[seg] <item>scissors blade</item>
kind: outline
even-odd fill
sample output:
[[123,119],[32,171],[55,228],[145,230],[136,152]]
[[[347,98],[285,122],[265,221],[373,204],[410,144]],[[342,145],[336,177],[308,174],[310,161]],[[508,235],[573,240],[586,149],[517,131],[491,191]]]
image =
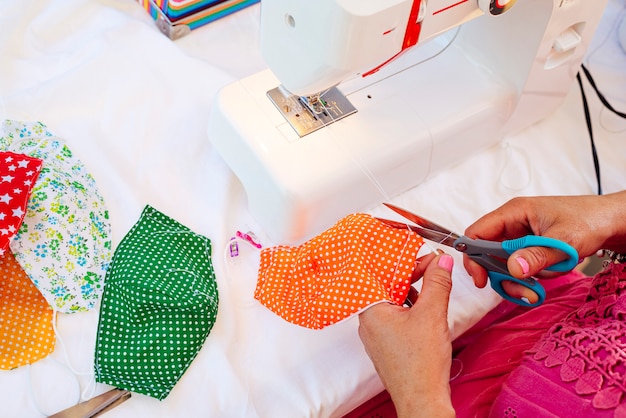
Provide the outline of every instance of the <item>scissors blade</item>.
[[446,235],[457,235],[448,229],[437,224],[427,219],[417,215],[404,209],[398,207],[389,203],[383,203],[383,204],[397,213],[408,219],[416,224],[433,231],[437,231]]
[[91,418],[103,413],[125,401],[131,397],[131,392],[121,389],[116,388],[83,402],[50,416],[49,418]]
[[375,218],[380,221],[392,227],[399,229],[409,229],[415,232],[422,237],[431,241],[448,246],[454,247],[454,243],[458,236],[453,233],[445,233],[428,229],[424,227],[381,218]]

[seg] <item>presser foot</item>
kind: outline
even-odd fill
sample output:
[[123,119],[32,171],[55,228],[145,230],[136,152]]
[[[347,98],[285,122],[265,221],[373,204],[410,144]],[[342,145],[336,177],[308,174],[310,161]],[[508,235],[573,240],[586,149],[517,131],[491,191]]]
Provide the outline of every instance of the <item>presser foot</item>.
[[323,93],[318,95],[306,97],[293,95],[281,86],[279,86],[266,92],[268,97],[297,133],[301,137],[313,132],[341,119],[357,112],[357,110],[343,94],[334,86]]

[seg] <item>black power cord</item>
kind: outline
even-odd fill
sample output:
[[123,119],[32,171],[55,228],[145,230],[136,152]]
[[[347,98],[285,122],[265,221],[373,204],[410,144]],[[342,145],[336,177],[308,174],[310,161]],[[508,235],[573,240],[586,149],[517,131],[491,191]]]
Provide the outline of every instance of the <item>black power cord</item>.
[[584,64],[582,63],[581,68],[585,75],[589,83],[592,87],[596,93],[599,99],[606,108],[618,116],[622,118],[626,118],[626,113],[621,112],[615,109],[608,101],[605,97],[599,90],[593,78],[588,70]]
[[[580,89],[586,123],[590,138],[592,154],[596,176],[597,186],[597,194],[602,195],[601,179],[600,170],[600,165],[598,157],[593,133],[592,124],[588,103],[582,81],[581,73],[579,71],[576,76]],[[626,114],[616,110],[599,90],[592,76],[584,64],[581,64],[581,69],[589,83],[593,88],[602,104],[609,110],[621,118],[626,118]]]

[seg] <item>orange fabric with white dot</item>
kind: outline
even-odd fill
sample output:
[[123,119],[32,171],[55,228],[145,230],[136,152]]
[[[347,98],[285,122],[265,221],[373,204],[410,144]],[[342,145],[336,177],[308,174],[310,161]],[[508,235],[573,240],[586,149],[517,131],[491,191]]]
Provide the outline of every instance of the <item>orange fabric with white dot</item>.
[[421,236],[408,229],[395,229],[366,214],[353,214],[344,218],[328,230],[298,247],[278,246],[262,249],[255,298],[274,313],[291,323],[313,329],[320,329],[340,321],[378,302],[386,301],[401,305],[406,299],[411,283],[411,276],[416,264],[417,255],[424,242]]
[[8,370],[33,363],[45,357],[54,350],[55,342],[55,335],[52,326],[53,312],[46,300],[16,260],[12,253],[6,252],[0,259],[0,370]]

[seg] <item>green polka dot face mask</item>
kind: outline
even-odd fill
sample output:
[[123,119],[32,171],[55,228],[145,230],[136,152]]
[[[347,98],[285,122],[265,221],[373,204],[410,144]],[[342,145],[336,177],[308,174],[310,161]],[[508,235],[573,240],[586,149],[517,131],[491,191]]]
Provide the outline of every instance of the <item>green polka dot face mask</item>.
[[147,205],[138,221],[124,238],[116,250],[109,270],[106,276],[97,335],[95,357],[96,381],[163,400],[167,396],[195,357],[206,339],[216,319],[218,304],[218,292],[210,256],[211,248],[209,239],[196,233]]

